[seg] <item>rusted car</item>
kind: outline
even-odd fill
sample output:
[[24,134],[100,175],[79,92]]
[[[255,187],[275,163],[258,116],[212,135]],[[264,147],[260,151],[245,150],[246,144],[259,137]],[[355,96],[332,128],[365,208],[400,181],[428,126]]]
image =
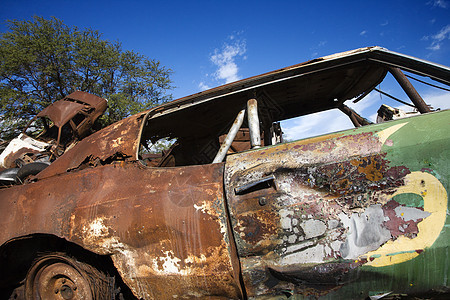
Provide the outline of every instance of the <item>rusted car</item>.
[[[450,111],[432,111],[411,84],[402,71],[434,79],[442,87],[450,85],[450,68],[375,47],[369,47],[325,57],[232,83],[177,100],[127,118],[89,136],[68,150],[27,184],[0,189],[0,283],[2,295],[19,299],[123,299],[222,298],[230,299],[315,298],[355,299],[409,296],[448,296],[450,219],[448,212],[450,137]],[[345,104],[346,100],[360,101],[381,83],[388,73],[393,74],[421,115],[372,124]],[[301,140],[282,143],[279,121],[335,108],[348,115],[356,128]],[[160,156],[151,153],[152,146],[162,140],[172,146]],[[384,108],[383,121],[390,118]]]
[[76,91],[60,100],[53,103],[40,112],[36,117],[32,119],[21,134],[17,137],[10,141],[0,155],[0,168],[5,170],[0,173],[0,184],[13,184],[18,180],[21,182],[24,178],[30,175],[35,175],[46,167],[59,156],[72,147],[80,140],[91,133],[92,127],[97,119],[104,113],[107,107],[107,100],[85,92]]

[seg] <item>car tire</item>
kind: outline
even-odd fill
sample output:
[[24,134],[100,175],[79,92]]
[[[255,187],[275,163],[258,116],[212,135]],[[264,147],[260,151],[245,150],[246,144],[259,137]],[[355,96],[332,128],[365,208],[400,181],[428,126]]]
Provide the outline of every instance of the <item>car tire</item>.
[[116,299],[116,291],[114,287],[114,277],[110,277],[89,264],[79,261],[62,253],[53,253],[41,257],[33,263],[25,279],[24,290],[24,299],[69,299],[76,300],[80,299],[93,300]]
[[28,177],[32,175],[36,175],[47,167],[48,167],[49,164],[41,162],[34,162],[25,165],[19,169],[18,173],[17,171],[16,182],[18,184],[22,184],[25,180]]

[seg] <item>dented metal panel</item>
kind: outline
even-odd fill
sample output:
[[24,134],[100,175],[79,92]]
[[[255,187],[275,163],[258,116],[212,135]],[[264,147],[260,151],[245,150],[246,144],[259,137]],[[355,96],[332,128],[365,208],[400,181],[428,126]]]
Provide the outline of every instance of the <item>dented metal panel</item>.
[[13,139],[1,153],[0,156],[0,167],[11,168],[15,167],[15,160],[22,155],[28,153],[39,153],[44,151],[50,144],[40,141],[36,140],[22,133],[18,137]]
[[37,115],[39,117],[47,117],[52,120],[52,121],[58,128],[61,127],[74,117],[77,113],[83,109],[84,105],[80,103],[65,101],[58,101],[53,103]]
[[[33,118],[23,132],[16,138],[12,140],[0,155],[0,168],[8,168],[21,167],[26,164],[40,159],[49,163],[64,153],[65,150],[70,148],[79,140],[89,134],[94,123],[99,116],[103,114],[107,107],[107,100],[85,92],[77,91],[72,93],[64,98],[53,103],[40,112],[37,116]],[[42,124],[38,125],[36,122],[37,118],[42,118]],[[25,135],[28,134],[33,137]]]
[[60,100],[53,103],[40,112],[37,116],[40,117],[48,117],[57,127],[61,127],[65,124],[77,114],[85,108],[87,109],[92,108],[91,117],[92,121],[98,118],[106,110],[107,106],[106,100],[100,97],[81,91],[77,91],[70,94],[64,98]]
[[[365,298],[372,291],[404,291],[407,286],[410,293],[418,293],[447,286],[448,267],[436,265],[435,260],[447,256],[446,240],[449,236],[447,212],[447,201],[449,189],[447,159],[450,149],[450,133],[441,126],[450,116],[450,111],[446,111],[353,130],[232,155],[227,158],[225,184],[232,222],[246,289],[249,296],[295,294],[352,298]],[[420,266],[423,270],[405,278],[405,273],[399,272],[408,260],[411,269]],[[388,284],[378,278],[379,273],[392,279]]]
[[143,120],[146,114],[140,113],[115,123],[104,129],[89,136],[78,143],[69,151],[52,163],[52,168],[47,168],[38,174],[36,178],[40,179],[67,172],[72,170],[100,165],[117,160],[136,160],[137,152],[139,145],[139,136]]
[[[227,298],[242,298],[239,282],[239,264],[228,234],[227,214],[223,194],[223,164],[162,169],[144,168],[137,163],[118,163],[67,174],[32,184],[0,190],[0,211],[12,212],[0,220],[0,232],[9,232],[9,236],[18,237],[34,233],[47,233],[62,237],[96,253],[111,255],[115,265],[127,284],[138,298],[151,299],[166,299],[174,297],[198,297],[212,295]],[[0,244],[7,242],[3,235]]]

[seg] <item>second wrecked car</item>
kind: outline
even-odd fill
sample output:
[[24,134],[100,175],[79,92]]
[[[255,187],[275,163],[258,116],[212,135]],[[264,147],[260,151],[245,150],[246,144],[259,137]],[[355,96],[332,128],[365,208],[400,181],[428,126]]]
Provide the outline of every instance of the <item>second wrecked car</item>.
[[0,155],[0,168],[7,169],[0,174],[0,181],[6,183],[13,182],[18,178],[20,180],[31,174],[35,175],[67,150],[74,146],[78,141],[91,133],[92,127],[97,119],[104,113],[107,107],[107,103],[106,99],[81,91],[77,91],[72,93],[60,100],[53,103],[40,112],[36,117],[32,119],[21,134],[16,138],[10,141]]

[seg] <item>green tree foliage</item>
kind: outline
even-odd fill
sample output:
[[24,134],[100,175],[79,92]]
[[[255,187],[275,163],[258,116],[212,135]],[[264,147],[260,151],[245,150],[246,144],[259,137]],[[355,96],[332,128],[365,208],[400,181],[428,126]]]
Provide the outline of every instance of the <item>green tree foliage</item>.
[[123,51],[120,43],[104,40],[98,31],[66,26],[61,20],[54,18],[48,20],[35,16],[32,21],[8,21],[9,31],[0,35],[0,112],[1,116],[0,125],[3,137],[14,135],[24,127],[28,121],[44,108],[50,104],[77,90],[85,91],[108,99],[108,110],[101,121],[106,125],[143,110],[170,100],[172,96],[166,92],[172,88],[170,77],[172,71],[161,65],[159,61],[151,59],[133,51]]

